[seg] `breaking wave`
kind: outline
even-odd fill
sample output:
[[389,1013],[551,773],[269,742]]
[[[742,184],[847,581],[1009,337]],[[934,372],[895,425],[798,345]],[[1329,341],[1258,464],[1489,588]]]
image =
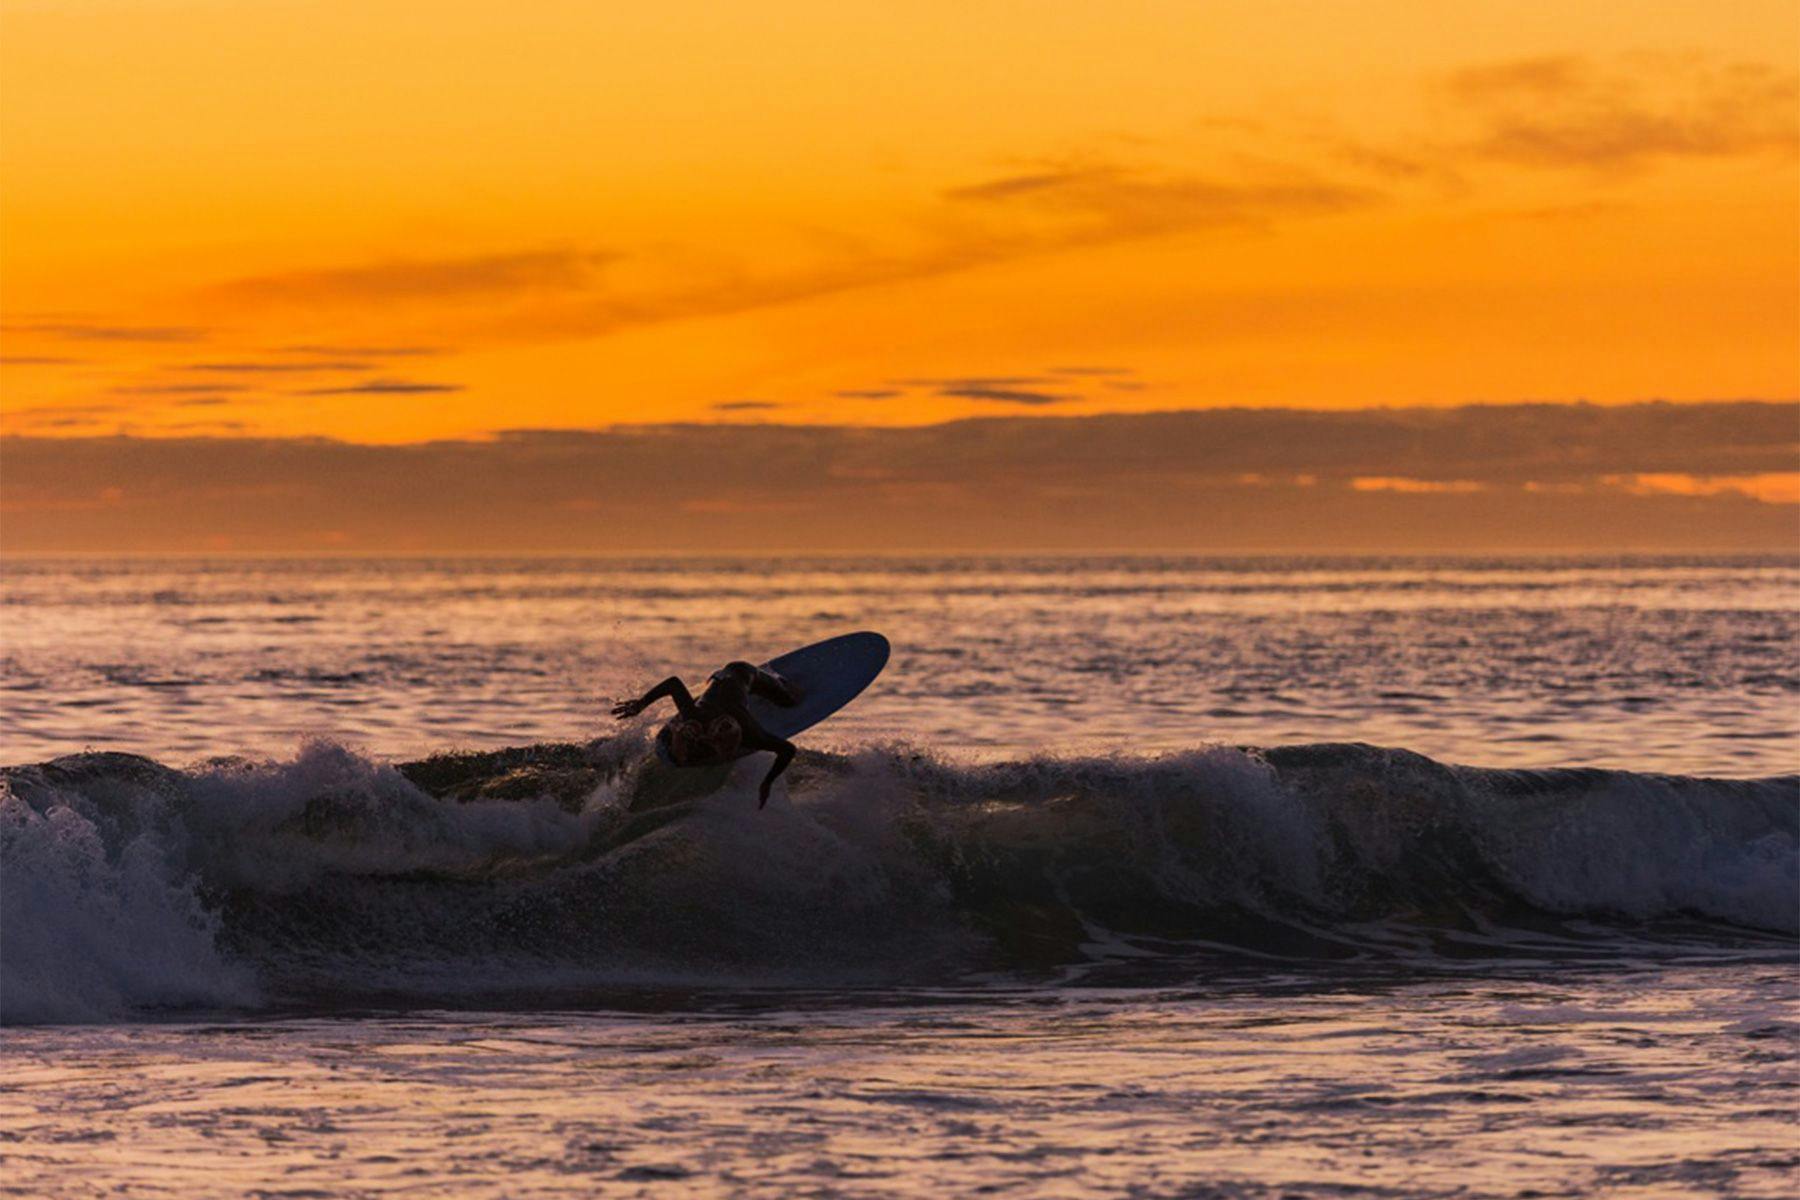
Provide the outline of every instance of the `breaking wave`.
[[220,760],[180,771],[134,755],[94,752],[0,771],[0,1017],[9,1022],[111,1020],[158,1008],[367,1003],[393,999],[539,1004],[597,987],[921,984],[986,979],[1176,980],[1222,960],[1292,964],[1572,957],[1590,964],[1651,953],[1791,950],[1800,924],[1800,778],[1715,780],[1596,770],[1497,771],[1448,766],[1409,752],[1350,744],[962,765],[899,745],[843,756],[803,753],[766,811],[754,808],[760,764],[682,772],[657,765],[637,731],[583,745],[551,744],[388,765],[325,742],[307,744],[288,762]]

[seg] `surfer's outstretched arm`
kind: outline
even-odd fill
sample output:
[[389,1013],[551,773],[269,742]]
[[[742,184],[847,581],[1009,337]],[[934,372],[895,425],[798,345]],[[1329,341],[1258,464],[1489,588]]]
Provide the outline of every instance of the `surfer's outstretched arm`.
[[672,698],[680,712],[685,716],[694,716],[696,706],[693,697],[680,679],[672,676],[659,683],[638,699],[622,701],[613,707],[612,715],[621,719],[633,718],[656,701],[666,697]]

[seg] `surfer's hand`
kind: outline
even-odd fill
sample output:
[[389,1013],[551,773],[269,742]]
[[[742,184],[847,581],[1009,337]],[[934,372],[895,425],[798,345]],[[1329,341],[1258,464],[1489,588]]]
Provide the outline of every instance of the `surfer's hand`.
[[622,720],[634,717],[643,711],[644,706],[641,700],[632,699],[619,702],[613,706],[611,712],[614,717]]
[[760,787],[758,808],[760,810],[765,807],[768,801],[772,786],[773,780],[764,780]]

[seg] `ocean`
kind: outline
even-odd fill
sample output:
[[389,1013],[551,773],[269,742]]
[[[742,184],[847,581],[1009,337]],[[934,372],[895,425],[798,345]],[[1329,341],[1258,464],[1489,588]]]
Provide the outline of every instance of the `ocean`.
[[[1800,1175],[1800,561],[1784,558],[995,558],[8,560],[0,583],[0,1191],[24,1195],[935,1196],[1790,1196]],[[651,762],[652,714],[622,725],[605,714],[614,698],[861,627],[888,634],[893,662],[864,698],[813,731],[765,811],[754,804],[761,763],[680,773]]]

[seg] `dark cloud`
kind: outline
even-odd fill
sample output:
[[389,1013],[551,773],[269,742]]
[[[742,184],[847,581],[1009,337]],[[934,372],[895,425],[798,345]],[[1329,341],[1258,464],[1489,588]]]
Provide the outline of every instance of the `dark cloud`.
[[1507,99],[1528,96],[1542,100],[1555,98],[1585,86],[1591,76],[1593,68],[1587,60],[1572,55],[1532,57],[1469,67],[1450,73],[1443,83],[1453,97],[1466,103],[1486,103],[1498,98]]
[[719,402],[712,405],[712,409],[725,412],[744,411],[764,411],[778,409],[780,405],[772,402],[755,400],[740,400]]
[[943,194],[953,200],[1002,200],[1076,186],[1112,175],[1114,171],[1108,168],[1089,168],[1080,170],[1052,171],[1004,177],[976,184],[949,189]]
[[442,347],[410,345],[350,345],[303,344],[278,347],[277,352],[296,354],[315,355],[330,358],[347,358],[354,359],[429,356],[445,352]]
[[209,407],[226,405],[232,401],[227,397],[204,397],[185,399],[174,401],[174,406],[187,408],[196,407]]
[[111,389],[115,394],[181,396],[227,394],[240,390],[238,384],[187,383],[173,384],[133,385],[121,386]]
[[938,394],[942,396],[1004,403],[1025,406],[1043,406],[1079,400],[1080,396],[1017,389],[986,387],[954,387],[938,389]]
[[467,389],[462,385],[392,379],[370,379],[355,384],[302,390],[300,394],[317,396],[354,395],[426,394],[459,392]]
[[892,380],[893,384],[906,387],[939,389],[944,388],[978,388],[1024,386],[1054,382],[1050,378],[1041,375],[1019,376],[979,376],[915,377]]
[[1573,56],[1524,59],[1466,69],[1449,76],[1442,85],[1447,96],[1474,116],[1483,127],[1465,149],[1477,157],[1541,167],[1632,168],[1658,158],[1733,156],[1770,153],[1791,157],[1800,149],[1800,73],[1762,63],[1721,63],[1700,57],[1640,56],[1604,63]]
[[894,398],[903,395],[903,391],[896,389],[850,389],[833,392],[834,397],[848,399],[875,400],[882,400]]
[[44,405],[12,410],[12,415],[21,416],[52,415],[69,417],[96,414],[107,414],[131,411],[129,406],[120,404],[102,403],[71,405],[62,404]]
[[82,341],[173,343],[203,340],[209,333],[206,329],[188,326],[139,326],[67,321],[27,321],[0,323],[0,332],[17,334],[22,333]]
[[[1077,395],[1043,390],[1038,384],[1067,384],[1072,376],[1112,374],[1114,368],[1074,368],[1070,369],[1051,369],[1050,373],[1041,375],[1021,375],[914,377],[891,380],[892,384],[902,388],[929,389],[939,396],[1024,406],[1045,406],[1082,399]],[[886,392],[887,397],[899,392]],[[851,396],[857,393],[837,393]]]
[[[10,549],[42,551],[203,548],[216,537],[250,550],[301,547],[316,529],[347,529],[364,549],[617,551],[1124,550],[1406,551],[1791,549],[1795,506],[1754,500],[1719,482],[1795,470],[1800,404],[1744,402],[1707,404],[1541,405],[1345,411],[1229,410],[1067,417],[995,417],[900,429],[762,424],[641,426],[602,431],[512,430],[487,440],[363,446],[324,439],[66,437],[5,439],[0,490]],[[71,506],[111,487],[130,500],[103,513]],[[1712,480],[1684,495],[1659,480],[1680,476]]]
[[536,251],[430,259],[392,259],[334,269],[286,272],[238,279],[214,287],[210,293],[218,299],[258,303],[372,303],[476,297],[502,293],[575,291],[590,287],[598,270],[619,257],[613,253],[570,249]]
[[244,360],[240,361],[213,361],[182,364],[178,369],[187,371],[228,374],[295,374],[370,370],[374,364],[362,361],[310,361],[302,362]]
[[1517,209],[1501,212],[1494,215],[1530,222],[1556,222],[1581,221],[1612,217],[1631,210],[1632,206],[1621,202],[1596,200]]
[[1038,240],[1071,245],[1165,235],[1221,226],[1264,226],[1279,218],[1336,214],[1368,206],[1383,198],[1376,190],[1308,177],[1245,181],[1161,173],[1145,168],[1108,164],[1003,177],[945,191],[945,199],[990,208],[1004,208],[1066,218],[1072,223],[1062,230],[1038,231]]
[[174,423],[158,426],[159,430],[178,432],[189,431],[217,431],[232,432],[241,431],[249,427],[245,422],[232,420],[206,420]]

